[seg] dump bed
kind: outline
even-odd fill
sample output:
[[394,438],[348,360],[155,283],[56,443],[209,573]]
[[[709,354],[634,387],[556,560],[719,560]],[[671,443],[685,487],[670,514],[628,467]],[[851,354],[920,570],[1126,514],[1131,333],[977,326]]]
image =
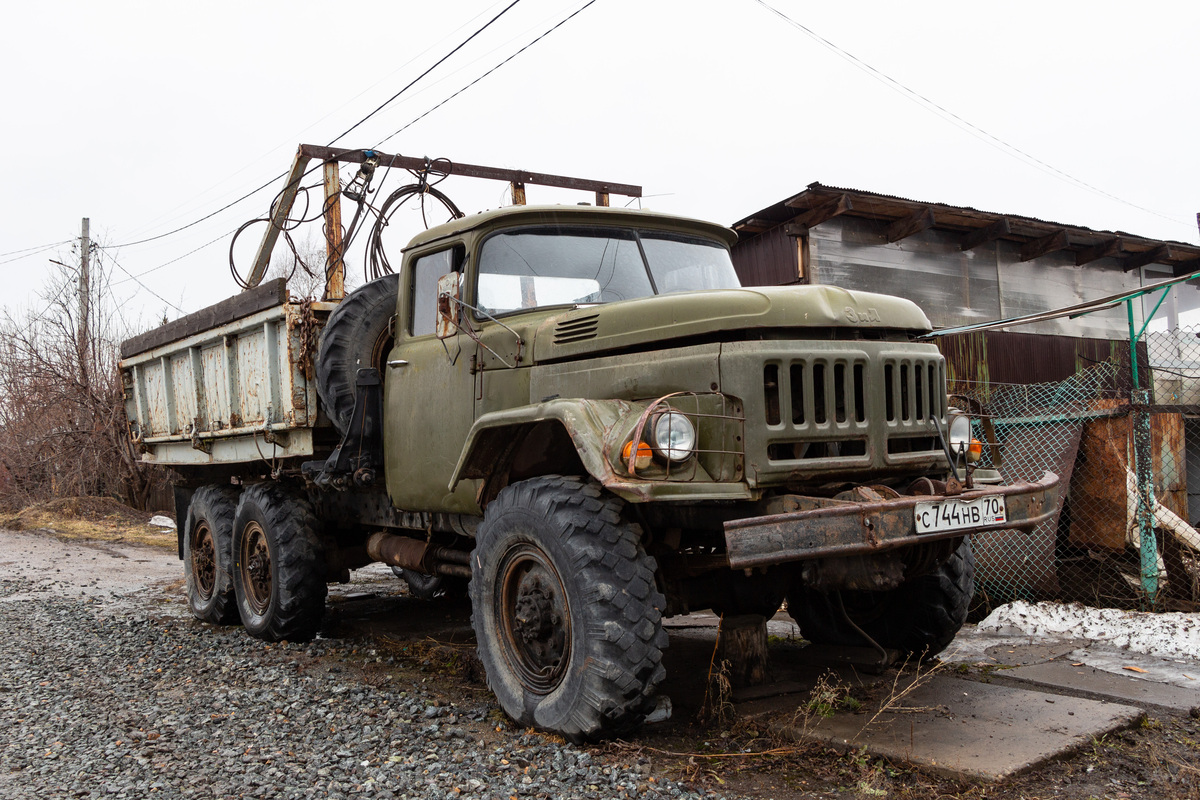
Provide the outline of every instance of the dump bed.
[[280,279],[126,341],[122,346],[121,370],[131,437],[145,461],[174,466],[201,466],[311,456],[314,451],[314,427],[328,424],[319,412],[313,367],[320,331],[332,304],[288,301],[284,282]]

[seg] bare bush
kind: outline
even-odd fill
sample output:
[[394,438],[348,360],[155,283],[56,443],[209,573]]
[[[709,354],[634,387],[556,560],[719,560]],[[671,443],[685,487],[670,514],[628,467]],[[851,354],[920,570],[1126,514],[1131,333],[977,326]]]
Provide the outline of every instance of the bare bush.
[[117,366],[119,343],[129,332],[116,316],[114,303],[101,301],[103,282],[97,279],[87,299],[87,335],[80,335],[79,319],[82,308],[72,269],[63,267],[48,280],[41,309],[15,314],[5,309],[0,324],[0,504],[10,510],[54,498],[85,495],[115,497],[132,506],[143,509],[152,490],[166,481],[163,471],[141,463],[128,438],[124,413],[123,392]]

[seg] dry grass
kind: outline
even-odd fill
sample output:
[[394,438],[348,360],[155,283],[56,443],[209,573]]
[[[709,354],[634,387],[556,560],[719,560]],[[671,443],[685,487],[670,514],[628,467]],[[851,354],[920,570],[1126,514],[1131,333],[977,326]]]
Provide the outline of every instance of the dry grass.
[[0,528],[18,531],[45,531],[64,538],[128,543],[172,549],[177,548],[177,537],[174,530],[150,525],[149,520],[159,512],[145,512],[134,510],[114,499],[105,497],[70,497],[33,504],[16,513],[0,514]]

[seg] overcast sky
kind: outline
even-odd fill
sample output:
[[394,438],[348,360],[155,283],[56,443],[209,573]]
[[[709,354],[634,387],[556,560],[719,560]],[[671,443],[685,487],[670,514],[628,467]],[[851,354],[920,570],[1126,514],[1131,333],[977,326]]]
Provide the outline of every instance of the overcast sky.
[[[812,181],[1194,243],[1200,194],[1200,159],[1196,157],[1199,2],[822,3],[762,0],[842,51],[838,53],[754,0],[597,0],[576,17],[467,91],[382,145],[384,151],[643,185],[645,207],[730,223],[798,192]],[[8,308],[37,307],[51,257],[74,264],[70,244],[30,255],[12,252],[73,239],[87,215],[127,318],[148,320],[195,310],[237,292],[227,266],[230,231],[263,214],[281,183],[197,225],[145,245],[119,246],[191,223],[289,168],[298,142],[326,144],[402,88],[512,1],[219,3],[44,2],[8,4],[0,59],[4,190],[0,199],[0,260]],[[480,36],[337,145],[370,149],[583,5],[585,0],[521,0]],[[508,203],[503,184],[451,178],[440,186],[467,212]],[[579,202],[591,197],[530,187],[529,202]],[[410,215],[390,233],[394,262],[417,222]],[[360,273],[362,236],[346,260]],[[383,192],[407,181],[392,173]]]

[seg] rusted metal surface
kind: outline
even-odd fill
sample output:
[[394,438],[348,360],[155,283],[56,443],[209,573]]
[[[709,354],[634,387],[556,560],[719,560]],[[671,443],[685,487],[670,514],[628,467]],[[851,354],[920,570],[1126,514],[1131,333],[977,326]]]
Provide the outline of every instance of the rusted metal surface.
[[433,545],[428,542],[380,531],[373,534],[367,539],[366,550],[371,559],[393,566],[433,575],[438,574],[470,578],[469,553],[445,547]]
[[341,188],[337,161],[328,161],[323,164],[324,192],[324,205],[323,212],[327,254],[325,267],[326,283],[323,299],[329,301],[340,301],[344,295],[344,254],[343,233],[341,217]]
[[[510,183],[529,184],[621,195],[629,197],[641,197],[643,188],[639,186],[525,171],[490,167],[452,161],[444,170],[445,174],[496,180]],[[363,150],[336,148],[311,145],[301,145],[299,151],[302,156],[324,160],[336,160],[342,163],[362,163],[367,157]],[[420,171],[428,167],[427,159],[377,153],[379,166]]]
[[1021,482],[1008,486],[980,488],[964,492],[958,497],[964,501],[1003,494],[1007,507],[1007,521],[994,525],[921,534],[916,533],[914,511],[918,503],[944,499],[943,495],[908,496],[861,502],[827,501],[828,505],[795,512],[726,522],[724,526],[728,558],[731,568],[748,568],[820,557],[858,555],[955,537],[986,530],[1032,527],[1049,518],[1056,506],[1059,480],[1055,473],[1047,472],[1037,483]]
[[[1088,548],[1121,552],[1127,545],[1127,470],[1132,469],[1131,449],[1133,438],[1132,416],[1123,416],[1091,421],[1085,427],[1081,446],[1080,467],[1070,484],[1073,507],[1069,537],[1071,544]],[[1175,413],[1155,413],[1150,416],[1153,489],[1155,500],[1183,519],[1188,519],[1186,475],[1186,450],[1183,416]],[[1097,406],[1129,409],[1128,402],[1120,400],[1099,400]]]
[[120,362],[131,437],[147,462],[188,465],[262,461],[312,454],[312,429],[317,420],[317,397],[311,374],[312,349],[329,308],[323,304],[284,304],[271,307],[128,357]]

